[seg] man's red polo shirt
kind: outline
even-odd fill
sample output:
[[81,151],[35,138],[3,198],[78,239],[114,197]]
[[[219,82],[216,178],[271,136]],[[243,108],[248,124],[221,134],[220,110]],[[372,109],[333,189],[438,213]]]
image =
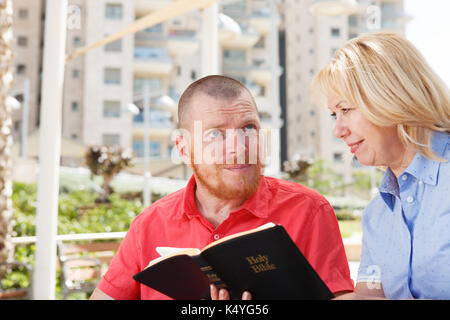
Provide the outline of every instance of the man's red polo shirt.
[[145,268],[151,260],[160,256],[155,249],[159,247],[194,248],[201,249],[208,244],[225,236],[258,227],[268,222],[283,225],[289,234],[313,267],[333,292],[348,290],[352,291],[354,287],[351,279],[348,265],[336,217],[328,201],[317,192],[298,184],[273,178],[263,177],[256,193],[246,201],[240,209],[231,213],[222,224],[215,228],[201,215],[194,201],[195,179],[193,175],[186,187],[159,200],[145,210],[135,218],[108,270],[98,285],[100,290],[115,299],[168,299],[168,297],[135,281],[132,276]]

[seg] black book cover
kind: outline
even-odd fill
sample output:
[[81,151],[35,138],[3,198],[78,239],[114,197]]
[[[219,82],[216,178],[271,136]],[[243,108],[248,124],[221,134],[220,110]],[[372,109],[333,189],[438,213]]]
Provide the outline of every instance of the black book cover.
[[209,298],[209,284],[214,283],[219,288],[228,288],[232,299],[240,299],[242,292],[246,290],[250,291],[254,300],[266,299],[330,299],[334,296],[300,251],[282,226],[278,225],[273,227],[249,233],[210,245],[198,255],[192,256],[184,254],[175,255],[150,266],[134,276],[135,280],[175,299],[200,299]]

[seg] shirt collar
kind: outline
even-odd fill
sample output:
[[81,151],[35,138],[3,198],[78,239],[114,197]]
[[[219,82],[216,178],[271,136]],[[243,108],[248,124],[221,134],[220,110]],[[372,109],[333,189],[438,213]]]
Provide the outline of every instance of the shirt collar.
[[[417,179],[422,181],[430,185],[436,185],[438,180],[438,175],[441,162],[428,159],[419,153],[417,153],[412,162],[405,171],[406,172],[412,175]],[[450,139],[450,135],[448,133],[440,132],[434,132],[431,142],[431,147],[435,154],[440,157],[443,157],[445,153],[446,147]]]
[[[428,159],[419,153],[417,153],[411,163],[404,172],[412,175],[418,180],[431,185],[435,185],[437,184],[440,165],[440,162]],[[399,197],[399,185],[398,180],[389,167],[388,167],[379,186],[379,191],[382,198],[389,208],[393,211],[394,205],[394,196]],[[442,132],[434,132],[431,143],[431,147],[437,156],[443,157],[450,139],[450,134]]]
[[[271,187],[269,181],[262,175],[257,191],[244,202],[242,206],[238,211],[243,210],[247,210],[252,214],[258,217],[263,218],[267,218],[269,214],[268,207],[268,203],[272,197]],[[184,216],[189,217],[196,216],[201,214],[197,207],[195,200],[195,190],[196,182],[195,177],[193,174],[186,185],[183,196],[182,212],[180,212],[179,216],[180,218]]]
[[390,168],[388,167],[381,181],[379,188],[378,188],[381,196],[384,201],[391,211],[393,211],[394,205],[394,196],[399,196],[399,189],[396,177]]

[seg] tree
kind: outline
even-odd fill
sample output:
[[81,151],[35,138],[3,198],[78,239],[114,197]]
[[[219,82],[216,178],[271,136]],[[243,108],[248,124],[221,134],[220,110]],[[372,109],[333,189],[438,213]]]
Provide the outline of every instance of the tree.
[[[13,256],[14,247],[9,239],[12,232],[12,202],[11,198],[12,190],[12,161],[11,157],[12,143],[11,128],[12,130],[11,110],[12,106],[9,102],[9,95],[13,80],[13,76],[11,68],[13,35],[12,24],[12,16],[13,10],[11,0],[4,0],[0,2],[0,263],[9,259]],[[1,269],[0,271],[0,279],[3,275]]]
[[102,196],[97,199],[96,202],[105,203],[109,203],[109,196],[112,194],[113,190],[110,185],[115,175],[120,172],[123,168],[131,166],[132,155],[131,151],[116,145],[114,146],[89,146],[86,155],[86,163],[91,172],[91,178],[95,175],[101,175],[103,178],[103,182],[102,186],[103,192]]
[[286,161],[283,165],[284,172],[288,173],[289,177],[289,180],[303,184],[323,194],[329,194],[327,195],[335,194],[344,188],[343,178],[334,172],[334,170],[328,165],[324,159],[318,158],[310,159],[302,158],[297,160]]

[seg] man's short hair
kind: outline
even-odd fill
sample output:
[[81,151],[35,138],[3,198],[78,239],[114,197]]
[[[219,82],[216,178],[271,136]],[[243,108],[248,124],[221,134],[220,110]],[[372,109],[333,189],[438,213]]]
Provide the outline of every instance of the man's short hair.
[[238,98],[243,91],[247,91],[252,98],[252,101],[256,109],[256,105],[253,97],[247,88],[239,81],[229,77],[221,75],[209,75],[198,80],[189,85],[180,98],[178,106],[178,120],[180,128],[186,129],[188,125],[186,122],[186,116],[191,107],[191,98],[197,93],[203,93],[216,99],[224,99],[228,100]]

